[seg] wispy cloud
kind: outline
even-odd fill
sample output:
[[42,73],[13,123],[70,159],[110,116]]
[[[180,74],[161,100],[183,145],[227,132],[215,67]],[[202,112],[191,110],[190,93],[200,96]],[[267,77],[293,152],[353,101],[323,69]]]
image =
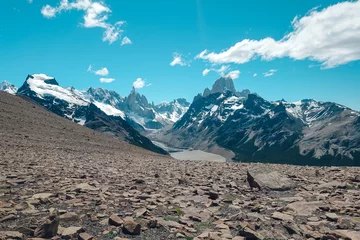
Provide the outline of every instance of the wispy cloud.
[[98,27],[104,29],[103,37],[102,40],[111,44],[116,41],[120,38],[123,31],[121,28],[125,21],[119,21],[113,24],[108,23],[109,14],[111,13],[111,9],[102,1],[94,0],[75,0],[70,2],[67,0],[61,0],[59,5],[55,7],[48,5],[43,6],[41,12],[44,17],[49,18],[53,18],[58,14],[64,11],[69,11],[74,9],[79,11],[83,11],[84,13],[82,26],[86,28],[94,28]]
[[207,69],[207,68],[203,70],[202,75],[205,76],[211,71],[211,69]]
[[296,60],[300,60],[309,59],[321,63],[322,68],[333,68],[356,60],[360,60],[360,26],[359,21],[354,20],[360,18],[360,0],[343,2],[325,8],[320,11],[313,9],[304,17],[300,17],[296,16],[292,22],[293,31],[286,35],[281,39],[277,41],[269,37],[259,40],[244,39],[226,50],[219,53],[211,52],[205,50],[196,56],[196,58],[205,60],[215,64],[233,63],[240,64],[246,63],[259,57],[264,60],[271,60],[278,58],[289,57]]
[[215,72],[217,72],[220,76],[227,77],[234,79],[237,79],[239,77],[240,73],[240,71],[238,70],[234,70],[229,72],[230,68],[230,66],[226,65],[224,65],[219,68],[211,68],[209,69],[207,68],[203,70],[202,75],[205,76],[212,71]]
[[204,69],[202,73],[204,75],[202,76],[206,76],[210,71],[211,73],[211,71],[219,73],[219,75],[224,76],[225,71],[227,71],[228,70],[230,66],[226,65],[224,65],[219,68],[213,68],[207,69],[209,68]]
[[126,37],[124,37],[121,42],[121,46],[122,45],[132,44],[132,40],[131,42],[130,38]]
[[274,69],[270,69],[270,70],[264,73],[263,72],[264,77],[270,77],[274,75],[274,74],[278,71]]
[[257,75],[257,73],[255,73],[254,72],[253,77],[256,77]]
[[182,54],[175,52],[173,54],[173,59],[171,63],[170,62],[170,66],[180,65],[181,66],[190,66],[190,61],[185,61],[183,58]]
[[103,83],[110,83],[116,80],[113,78],[100,78],[100,82]]
[[27,2],[31,4],[32,2],[33,4],[33,0],[27,0]]

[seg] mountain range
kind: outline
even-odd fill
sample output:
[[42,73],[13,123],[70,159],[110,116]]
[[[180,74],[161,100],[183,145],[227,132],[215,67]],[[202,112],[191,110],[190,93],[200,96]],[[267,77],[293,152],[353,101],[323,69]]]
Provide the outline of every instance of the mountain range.
[[244,162],[260,162],[287,163],[305,165],[360,165],[360,113],[339,104],[328,102],[321,102],[310,99],[289,103],[283,100],[274,102],[267,101],[258,95],[247,90],[237,93],[231,79],[221,78],[215,82],[211,90],[207,89],[196,97],[186,114],[173,125],[172,129],[166,132],[163,137],[169,143],[177,147],[187,147],[198,148],[215,152],[221,149],[231,150],[234,154],[233,159]]
[[123,97],[114,91],[98,88],[90,88],[83,90],[78,90],[72,87],[64,88],[60,86],[56,79],[43,74],[32,74],[27,77],[23,85],[18,89],[7,82],[0,84],[1,90],[30,98],[56,114],[69,119],[77,123],[155,152],[166,154],[164,150],[153,144],[151,140],[162,142],[171,147],[199,149],[219,154],[235,161],[285,163],[304,165],[360,165],[360,113],[337,103],[316,101],[312,99],[306,99],[292,103],[284,101],[268,101],[249,90],[237,91],[231,78],[222,77],[215,82],[211,89],[206,88],[203,93],[195,96],[191,104],[181,98],[156,105],[148,102],[147,98],[133,89],[128,96]]

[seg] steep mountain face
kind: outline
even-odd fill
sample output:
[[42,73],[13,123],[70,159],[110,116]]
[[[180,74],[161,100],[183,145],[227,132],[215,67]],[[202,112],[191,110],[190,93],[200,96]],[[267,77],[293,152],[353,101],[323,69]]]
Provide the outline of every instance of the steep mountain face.
[[0,91],[2,91],[12,94],[16,94],[16,93],[18,89],[13,85],[6,81],[4,81],[0,83]]
[[104,100],[105,97],[96,97],[96,94],[92,97],[71,87],[69,88],[61,88],[55,78],[42,74],[34,74],[28,76],[24,84],[19,89],[17,94],[28,97],[37,102],[49,110],[63,117],[90,128],[110,135],[146,149],[160,153],[165,154],[165,151],[153,144],[150,140],[143,136],[133,128],[124,120],[126,116],[124,112],[105,102],[100,102],[100,100]]
[[183,98],[179,98],[171,102],[164,102],[154,106],[155,111],[165,120],[166,120],[171,123],[174,123],[178,121],[187,111],[190,105],[190,103],[186,101],[187,100]]
[[94,104],[91,103],[88,108],[86,115],[86,121],[85,126],[97,131],[101,132],[116,138],[123,139],[132,144],[155,152],[163,154],[167,154],[167,152],[161,148],[153,144],[150,139],[142,135],[137,131],[126,121],[120,116],[116,116],[108,115]]
[[158,105],[150,104],[145,96],[140,94],[133,88],[129,95],[123,98],[115,92],[100,88],[89,88],[77,94],[88,100],[109,105],[123,112],[125,116],[124,119],[137,130],[142,133],[147,134],[149,130],[157,130],[170,127],[185,114],[190,104],[184,99],[177,99],[171,102],[162,103]]
[[304,100],[293,103],[288,103],[284,101],[274,102],[267,101],[256,94],[250,94],[248,90],[237,92],[223,79],[219,79],[214,86],[228,86],[222,88],[216,87],[211,90],[209,95],[197,95],[186,114],[164,135],[164,140],[177,147],[190,147],[213,151],[215,146],[231,150],[235,155],[235,160],[244,161],[256,161],[316,165],[360,165],[360,113],[335,103],[325,102],[320,102],[313,100]]
[[123,97],[121,96],[116,92],[101,88],[95,88],[89,87],[91,88],[86,89],[80,92],[83,94],[84,98],[88,99],[90,101],[94,102],[94,101],[110,105],[118,109],[124,110],[125,106],[125,101]]

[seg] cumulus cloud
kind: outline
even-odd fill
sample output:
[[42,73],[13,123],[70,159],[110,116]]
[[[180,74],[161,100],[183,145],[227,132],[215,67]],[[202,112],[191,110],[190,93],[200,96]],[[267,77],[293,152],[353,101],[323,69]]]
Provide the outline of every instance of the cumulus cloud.
[[236,70],[232,71],[224,75],[224,77],[233,79],[234,80],[238,78],[239,78],[240,72],[239,70]]
[[134,81],[133,86],[134,88],[139,89],[144,87],[145,85],[145,80],[141,79],[143,78],[138,78],[136,79],[138,80]]
[[288,57],[297,60],[309,59],[320,63],[323,68],[333,68],[353,61],[360,60],[360,0],[343,2],[330,6],[319,11],[316,9],[311,10],[306,16],[302,17],[296,16],[292,22],[293,31],[286,35],[281,39],[277,41],[269,37],[259,40],[255,40],[245,39],[224,51],[217,53],[205,50],[196,56],[196,58],[205,60],[215,64],[233,63],[240,64],[246,63],[259,57],[263,60],[272,60],[276,58]]
[[103,83],[110,83],[116,80],[113,78],[100,78],[100,82]]
[[278,71],[274,69],[270,69],[270,70],[264,73],[263,72],[264,77],[270,77],[274,75],[274,74]]
[[181,66],[190,66],[190,62],[185,61],[183,58],[182,54],[175,52],[173,54],[173,60],[170,64],[170,66],[180,65]]
[[95,74],[101,76],[107,76],[109,73],[108,69],[105,67],[104,68],[94,71]]
[[132,40],[131,42],[130,38],[126,37],[124,37],[121,42],[121,46],[122,45],[132,44]]
[[122,21],[119,21],[114,24],[111,24],[107,22],[111,9],[104,4],[103,1],[93,0],[74,0],[70,2],[67,0],[61,0],[59,5],[55,7],[48,5],[43,6],[41,12],[44,17],[49,18],[53,18],[58,14],[64,11],[69,11],[74,9],[79,11],[83,11],[84,13],[82,26],[86,28],[93,28],[97,27],[105,29],[104,30],[103,36],[102,40],[111,44],[116,41],[120,38],[123,31],[120,27],[126,22]]

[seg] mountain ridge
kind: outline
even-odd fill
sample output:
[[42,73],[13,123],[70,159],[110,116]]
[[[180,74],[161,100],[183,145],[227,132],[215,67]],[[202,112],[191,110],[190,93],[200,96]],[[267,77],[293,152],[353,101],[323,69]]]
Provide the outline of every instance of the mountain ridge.
[[290,163],[302,165],[360,165],[360,134],[359,130],[360,113],[336,103],[318,101],[306,99],[294,103],[280,102],[270,102],[253,93],[240,94],[235,90],[229,91],[225,88],[223,93],[219,92],[208,95],[199,95],[195,98],[188,111],[173,127],[162,136],[165,142],[169,142],[174,147],[191,147],[211,151],[215,145],[232,151],[235,155],[234,160],[246,162],[259,162]]
[[[287,102],[283,99],[278,101],[267,101],[255,93],[251,93],[248,89],[237,91],[232,79],[222,77],[215,81],[211,89],[206,88],[203,93],[196,96],[191,104],[181,98],[155,105],[149,102],[145,96],[139,94],[134,87],[128,96],[123,97],[115,92],[100,88],[90,88],[80,91],[70,87],[64,90],[69,101],[73,101],[70,108],[66,104],[61,108],[55,104],[47,105],[43,103],[47,108],[85,126],[87,122],[83,116],[85,111],[81,105],[92,103],[108,116],[119,117],[127,124],[142,134],[160,142],[165,142],[172,147],[198,149],[220,154],[236,161],[288,163],[304,165],[360,165],[360,132],[360,113],[337,103],[317,101],[313,99],[305,99],[295,102]],[[41,74],[35,77],[46,79],[51,87],[41,89],[42,94],[37,101],[46,101],[48,91],[56,89],[60,87],[56,80]],[[116,129],[104,123],[100,128],[119,136],[127,136],[123,133],[116,133]],[[21,94],[23,90],[21,86],[18,92]],[[128,141],[136,139],[137,137],[128,139]],[[78,100],[78,106],[73,107]],[[31,81],[35,81],[29,74]]]
[[134,145],[142,147],[148,150],[163,154],[167,154],[167,152],[155,145],[147,138],[131,127],[125,119],[125,114],[121,111],[115,108],[110,105],[84,98],[84,95],[79,91],[73,88],[62,88],[56,80],[55,78],[42,74],[34,74],[32,75],[28,75],[24,83],[19,89],[17,94],[21,96],[25,96],[35,101],[50,111],[58,115],[82,125],[107,134],[125,141]]

